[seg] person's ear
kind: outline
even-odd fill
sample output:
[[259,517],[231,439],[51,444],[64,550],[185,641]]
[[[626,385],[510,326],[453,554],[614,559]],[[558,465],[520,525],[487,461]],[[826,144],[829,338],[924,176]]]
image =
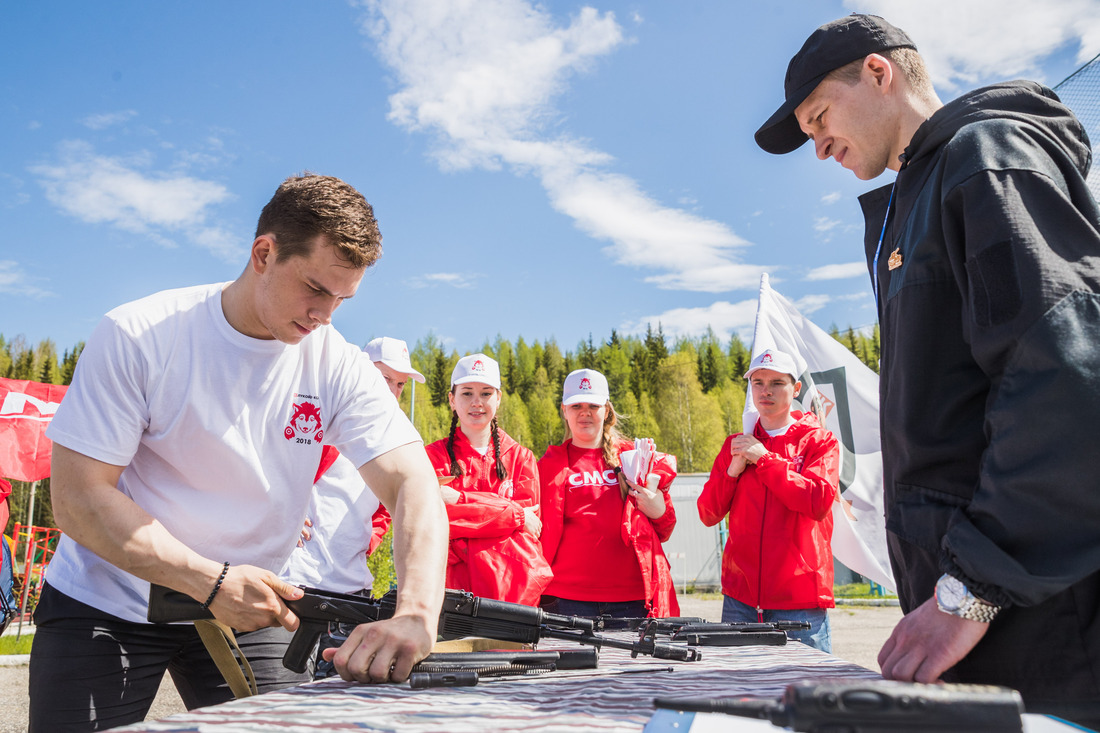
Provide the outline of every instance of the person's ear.
[[894,69],[892,63],[885,57],[876,53],[871,53],[864,59],[863,68],[863,76],[871,82],[874,87],[885,91],[890,88]]
[[254,271],[258,274],[262,274],[274,260],[276,255],[275,248],[275,243],[272,237],[268,235],[261,235],[254,240],[250,254],[250,263]]

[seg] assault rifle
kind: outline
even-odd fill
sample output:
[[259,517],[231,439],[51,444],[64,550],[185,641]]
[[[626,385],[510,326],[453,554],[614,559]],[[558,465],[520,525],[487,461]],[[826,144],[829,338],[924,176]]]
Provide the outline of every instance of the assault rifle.
[[662,635],[668,636],[670,641],[681,642],[694,646],[724,646],[783,645],[787,643],[786,631],[812,628],[808,622],[800,621],[753,622],[708,622],[696,617],[646,618],[616,618],[601,616],[596,619],[598,630],[628,629],[639,632],[643,639]]
[[[547,613],[541,609],[519,604],[476,597],[468,592],[446,589],[437,633],[444,640],[474,637],[533,644],[544,638],[566,640],[598,648],[604,647],[628,650],[634,658],[640,654],[662,659],[693,662],[701,657],[698,650],[691,647],[662,642],[647,637],[636,640],[623,640],[595,633],[595,624],[591,619]],[[331,623],[361,624],[391,618],[396,608],[396,590],[376,599],[303,587],[304,595],[298,600],[283,600],[301,622],[283,658],[284,667],[301,673],[319,637]],[[189,596],[162,586],[152,585],[147,619],[154,624],[212,618],[212,614]]]
[[598,664],[598,650],[594,648],[584,648],[576,650],[552,651],[533,650],[432,653],[415,665],[409,678],[410,688],[473,686],[481,679],[490,677],[521,676],[570,669],[595,669]]
[[686,711],[721,713],[769,720],[775,725],[809,733],[902,733],[933,730],[942,733],[1009,732],[1022,730],[1023,701],[1018,692],[1009,688],[981,685],[907,683],[881,680],[836,679],[822,682],[805,681],[789,685],[780,701],[755,698],[714,698],[654,699],[655,707]]

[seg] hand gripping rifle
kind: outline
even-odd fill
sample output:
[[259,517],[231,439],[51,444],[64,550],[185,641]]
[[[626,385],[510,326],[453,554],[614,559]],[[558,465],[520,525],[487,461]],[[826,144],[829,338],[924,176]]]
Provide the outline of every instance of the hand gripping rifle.
[[[474,637],[533,644],[544,638],[566,640],[598,648],[616,648],[661,659],[694,661],[700,658],[699,651],[691,647],[662,642],[647,637],[636,640],[622,640],[595,633],[595,625],[592,619],[552,614],[531,606],[477,597],[468,592],[446,589],[437,633],[444,640]],[[299,618],[300,624],[284,656],[283,665],[296,672],[304,672],[308,658],[318,639],[331,623],[361,624],[391,618],[396,608],[396,590],[376,599],[303,587],[304,595],[301,599],[283,601]],[[213,617],[199,603],[185,594],[154,584],[150,592],[148,620],[154,623],[189,621]]]

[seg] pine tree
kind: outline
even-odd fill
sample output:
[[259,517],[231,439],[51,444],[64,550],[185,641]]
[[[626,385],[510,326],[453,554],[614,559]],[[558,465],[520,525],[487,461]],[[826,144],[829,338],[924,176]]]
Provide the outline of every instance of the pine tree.
[[75,346],[71,352],[66,349],[61,367],[61,384],[67,385],[71,384],[78,359],[84,348],[86,342],[82,341]]
[[432,405],[436,407],[448,405],[447,397],[450,387],[450,374],[452,369],[445,354],[442,350],[438,350],[434,356],[433,365],[430,372],[430,376],[427,381]]

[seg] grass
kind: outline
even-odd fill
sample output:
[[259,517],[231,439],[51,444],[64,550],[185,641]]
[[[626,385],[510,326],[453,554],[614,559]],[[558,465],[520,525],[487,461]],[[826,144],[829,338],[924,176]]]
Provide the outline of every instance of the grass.
[[870,599],[887,597],[892,598],[896,597],[896,594],[889,592],[878,585],[879,593],[872,593],[872,587],[870,583],[865,582],[834,586],[834,598],[857,599]]
[[[880,593],[876,594],[872,593],[872,586],[866,582],[834,586],[834,598],[857,599],[893,598],[897,596],[879,587]],[[719,592],[712,592],[696,591],[690,584],[687,588],[687,593],[692,594],[695,598],[703,600],[721,600],[723,595]]]
[[23,634],[18,639],[13,635],[7,635],[0,637],[0,655],[16,655],[29,654],[33,640],[33,634]]

